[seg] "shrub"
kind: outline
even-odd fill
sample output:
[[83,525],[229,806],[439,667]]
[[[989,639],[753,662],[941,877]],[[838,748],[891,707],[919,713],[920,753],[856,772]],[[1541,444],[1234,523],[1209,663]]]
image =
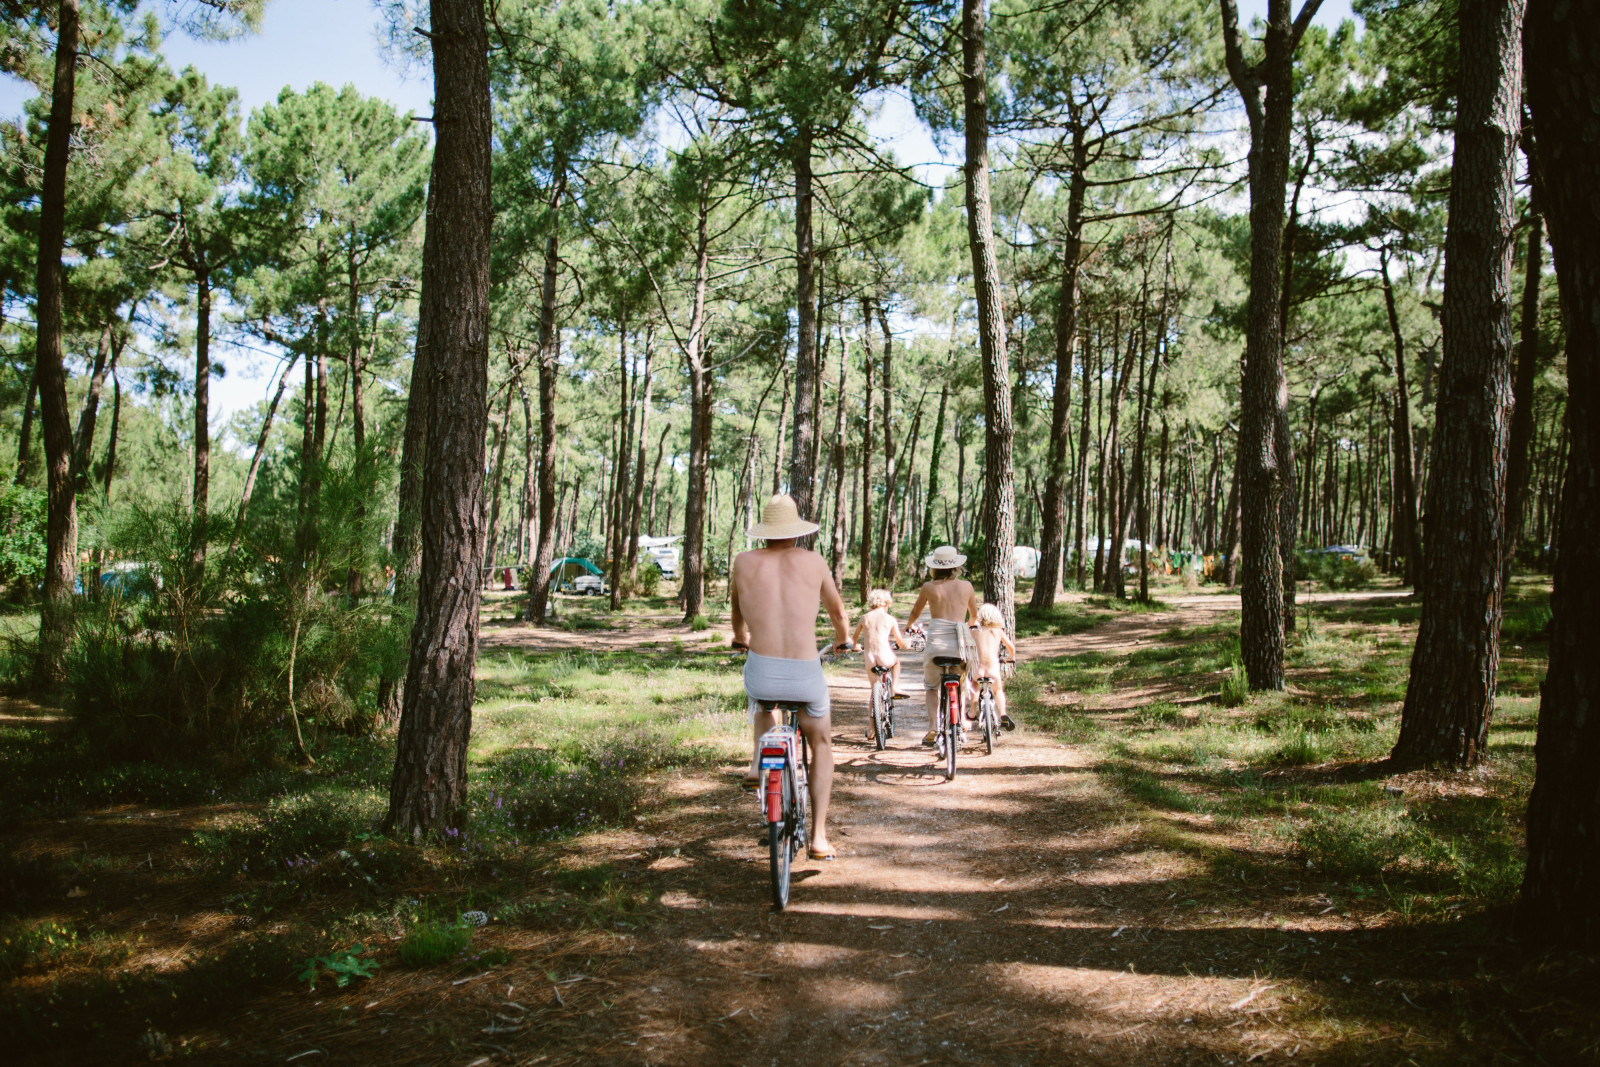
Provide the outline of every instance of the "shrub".
[[1377,568],[1371,560],[1365,557],[1345,558],[1339,554],[1310,550],[1301,550],[1296,553],[1296,576],[1304,580],[1314,580],[1331,590],[1354,590],[1368,588],[1377,579]]
[[5,531],[4,537],[0,537],[0,586],[13,585],[29,588],[43,573],[46,560],[46,540],[47,504],[45,491],[11,484],[9,473],[0,489],[0,529]]
[[1225,707],[1235,707],[1244,705],[1249,699],[1249,684],[1246,669],[1239,658],[1234,658],[1221,684],[1220,698]]
[[655,597],[658,592],[659,586],[663,576],[660,566],[654,559],[646,559],[639,564],[638,577],[638,590],[643,597]]
[[710,620],[703,614],[697,614],[690,620],[690,630],[697,632],[707,630],[710,626]]
[[458,919],[453,922],[426,920],[416,925],[407,934],[398,949],[400,961],[408,967],[421,968],[439,965],[455,958],[470,944],[473,934],[472,928]]

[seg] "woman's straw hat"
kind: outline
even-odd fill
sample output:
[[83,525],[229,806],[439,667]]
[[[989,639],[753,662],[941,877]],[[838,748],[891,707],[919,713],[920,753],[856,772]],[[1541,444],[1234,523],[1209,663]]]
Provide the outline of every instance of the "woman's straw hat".
[[963,565],[968,557],[961,554],[954,546],[945,545],[937,548],[925,559],[925,565],[931,569],[954,569]]
[[763,509],[761,521],[747,531],[750,537],[768,540],[778,540],[802,537],[818,531],[820,525],[800,518],[795,500],[787,494],[776,494],[770,498]]

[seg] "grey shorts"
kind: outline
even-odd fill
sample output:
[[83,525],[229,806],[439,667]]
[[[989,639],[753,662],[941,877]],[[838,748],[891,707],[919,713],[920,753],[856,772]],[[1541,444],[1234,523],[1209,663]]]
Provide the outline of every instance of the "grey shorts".
[[[968,646],[969,637],[966,625],[961,622],[943,619],[930,618],[926,626],[927,638],[925,653],[924,683],[927,688],[937,688],[945,668],[934,662],[935,657],[955,657],[965,661],[971,653]],[[955,668],[955,673],[960,674],[966,669],[964,663]]]
[[803,705],[807,716],[820,719],[831,714],[831,705],[827,682],[818,658],[792,659],[764,656],[750,651],[747,656],[743,677],[748,697],[748,709],[752,722],[760,712],[759,701],[781,701]]

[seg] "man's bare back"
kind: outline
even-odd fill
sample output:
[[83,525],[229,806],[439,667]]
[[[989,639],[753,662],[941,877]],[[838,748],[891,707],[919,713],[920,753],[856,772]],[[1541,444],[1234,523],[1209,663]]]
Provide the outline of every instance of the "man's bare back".
[[825,605],[836,630],[837,641],[846,641],[845,610],[824,557],[815,552],[795,546],[762,548],[738,554],[733,565],[730,600],[734,640],[760,655],[788,659],[800,659],[817,656],[815,629],[819,609]]

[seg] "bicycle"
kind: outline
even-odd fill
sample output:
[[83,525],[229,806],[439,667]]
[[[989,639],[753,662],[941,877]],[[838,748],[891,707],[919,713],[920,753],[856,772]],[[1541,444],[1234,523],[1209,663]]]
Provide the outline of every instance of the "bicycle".
[[871,669],[875,677],[870,694],[870,732],[878,751],[884,750],[887,739],[893,737],[895,732],[893,708],[895,699],[905,699],[904,694],[897,694],[893,691],[892,668],[884,666],[875,666]]
[[945,778],[947,782],[954,779],[956,772],[957,753],[964,728],[962,722],[961,676],[952,669],[964,662],[960,657],[934,656],[933,663],[945,669],[941,672],[940,687],[941,698],[939,705],[942,711],[936,736],[937,758],[945,762]]
[[[993,688],[994,679],[987,675],[973,678],[978,690],[977,702],[979,727],[982,731],[986,754],[993,754],[995,740],[1001,728],[1001,723]],[[1002,674],[1010,661],[1002,658],[1001,663]]]
[[759,746],[762,783],[758,795],[766,831],[764,839],[769,849],[769,869],[775,910],[783,911],[789,902],[791,866],[796,854],[808,844],[809,797],[809,748],[799,728],[799,719],[804,706],[776,701],[760,701],[762,711],[777,712],[783,721],[762,735]]
[[[777,714],[781,722],[763,734],[758,744],[760,780],[757,789],[757,797],[766,831],[761,840],[768,847],[770,880],[775,910],[785,911],[790,898],[791,873],[794,857],[808,845],[810,804],[809,780],[810,750],[799,724],[806,706],[802,703],[779,700],[759,700],[758,705],[762,711]],[[831,648],[823,654],[825,658],[836,649]],[[735,646],[736,651],[749,651],[741,646]]]

